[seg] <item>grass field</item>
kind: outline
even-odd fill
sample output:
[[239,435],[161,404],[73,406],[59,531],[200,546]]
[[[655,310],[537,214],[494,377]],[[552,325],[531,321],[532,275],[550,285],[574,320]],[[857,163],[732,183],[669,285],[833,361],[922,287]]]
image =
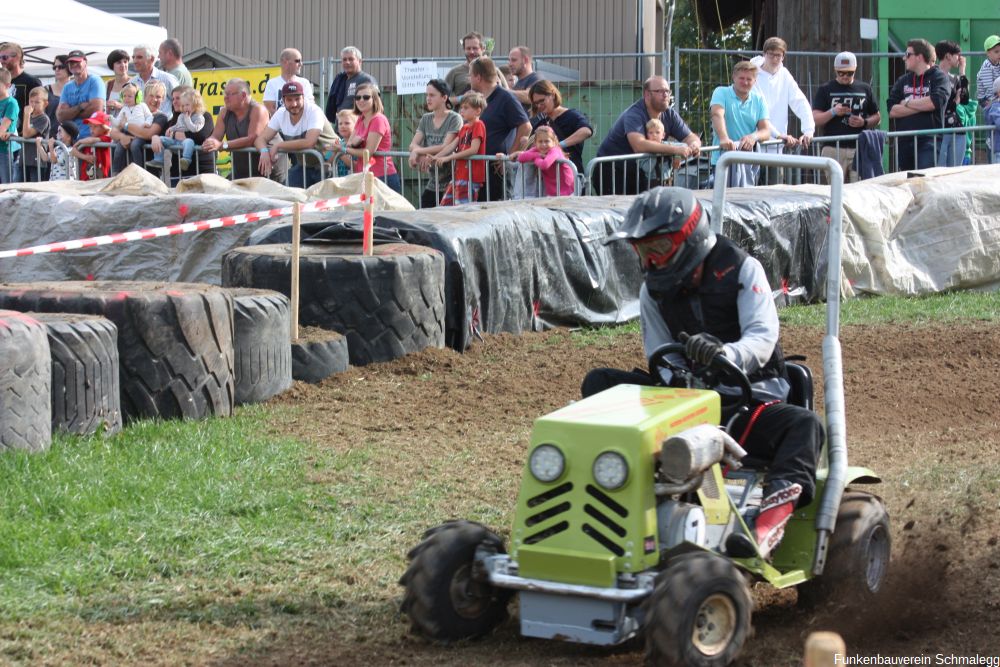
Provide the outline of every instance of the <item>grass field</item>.
[[[32,455],[7,451],[0,458],[4,488],[0,502],[0,662],[32,663],[49,651],[71,656],[80,624],[160,623],[169,630],[179,623],[201,628],[191,640],[245,646],[247,633],[300,621],[326,627],[369,628],[395,622],[393,610],[375,592],[394,586],[406,563],[396,544],[419,527],[459,514],[493,525],[506,525],[508,504],[495,501],[513,497],[518,479],[503,475],[477,477],[456,490],[447,473],[459,468],[482,468],[490,458],[474,448],[458,453],[432,453],[417,462],[393,454],[391,439],[376,431],[347,449],[319,446],[313,439],[275,436],[274,423],[295,424],[301,417],[292,403],[241,408],[233,418],[192,422],[141,422],[111,438],[57,436],[48,452]],[[842,324],[976,320],[1000,320],[1000,292],[955,294],[921,299],[854,299],[844,304]],[[611,329],[585,330],[572,334],[577,346],[600,346],[613,337],[638,333],[635,323]],[[823,305],[783,309],[782,322],[794,326],[821,326],[826,316]],[[405,465],[421,465],[420,476],[406,476]],[[400,458],[399,469],[385,468],[384,461]]]

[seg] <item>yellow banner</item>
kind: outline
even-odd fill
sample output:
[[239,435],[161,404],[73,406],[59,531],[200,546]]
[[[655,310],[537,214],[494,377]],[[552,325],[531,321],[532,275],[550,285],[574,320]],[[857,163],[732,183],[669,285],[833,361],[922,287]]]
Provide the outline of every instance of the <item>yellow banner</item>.
[[229,68],[191,71],[195,89],[201,93],[205,103],[205,107],[213,116],[217,116],[224,104],[223,89],[226,82],[234,78],[243,79],[249,83],[252,97],[258,102],[263,102],[263,93],[268,81],[273,77],[280,76],[280,65],[261,67]]

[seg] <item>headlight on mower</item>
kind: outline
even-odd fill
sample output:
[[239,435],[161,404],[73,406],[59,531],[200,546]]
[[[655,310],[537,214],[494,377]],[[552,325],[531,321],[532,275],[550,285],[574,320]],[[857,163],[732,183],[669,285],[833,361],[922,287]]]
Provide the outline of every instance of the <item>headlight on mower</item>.
[[529,458],[529,468],[533,476],[539,481],[545,483],[553,482],[563,474],[565,467],[565,459],[562,453],[556,446],[549,444],[542,444],[535,448]]
[[628,465],[624,457],[616,452],[608,451],[599,455],[595,460],[593,466],[593,475],[598,484],[608,490],[616,490],[624,485],[628,477]]

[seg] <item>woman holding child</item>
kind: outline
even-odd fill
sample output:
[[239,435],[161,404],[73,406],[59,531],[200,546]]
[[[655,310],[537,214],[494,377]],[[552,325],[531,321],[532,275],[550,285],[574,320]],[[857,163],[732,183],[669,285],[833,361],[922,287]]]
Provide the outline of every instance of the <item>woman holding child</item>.
[[558,145],[575,165],[579,173],[584,173],[583,156],[583,143],[593,135],[593,129],[587,118],[578,111],[564,107],[559,90],[549,80],[539,80],[528,89],[534,115],[531,119],[533,133],[540,126],[550,126],[554,131],[558,140]]
[[359,85],[355,90],[354,112],[358,116],[353,133],[347,142],[346,152],[355,158],[354,169],[356,173],[364,171],[365,166],[362,162],[365,149],[374,157],[374,164],[370,167],[373,174],[398,193],[402,193],[401,180],[391,157],[385,156],[373,156],[376,151],[389,151],[392,147],[392,127],[383,112],[383,104],[376,85],[367,82]]

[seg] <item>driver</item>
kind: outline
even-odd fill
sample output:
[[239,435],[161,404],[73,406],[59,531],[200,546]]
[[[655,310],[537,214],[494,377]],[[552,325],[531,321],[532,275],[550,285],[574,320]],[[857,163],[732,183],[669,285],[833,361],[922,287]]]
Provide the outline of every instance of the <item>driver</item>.
[[[638,255],[645,277],[639,296],[643,343],[647,358],[661,345],[681,340],[686,332],[685,354],[691,362],[676,354],[669,358],[678,367],[707,366],[719,352],[746,372],[753,389],[751,405],[729,425],[729,432],[748,451],[748,457],[767,465],[763,500],[752,528],[762,557],[768,557],[780,541],[795,507],[809,504],[815,492],[815,468],[824,437],[822,423],[813,411],[782,402],[790,391],[779,339],[779,320],[762,264],[728,239],[711,231],[708,215],[689,189],[658,187],[640,195],[628,210],[622,227],[606,241],[628,240]],[[602,368],[589,371],[580,388],[584,397],[622,383],[645,385],[661,384],[647,372]],[[662,384],[684,386],[682,379],[672,377],[671,370],[661,369]],[[716,389],[725,396],[739,396],[739,388],[721,385]]]

